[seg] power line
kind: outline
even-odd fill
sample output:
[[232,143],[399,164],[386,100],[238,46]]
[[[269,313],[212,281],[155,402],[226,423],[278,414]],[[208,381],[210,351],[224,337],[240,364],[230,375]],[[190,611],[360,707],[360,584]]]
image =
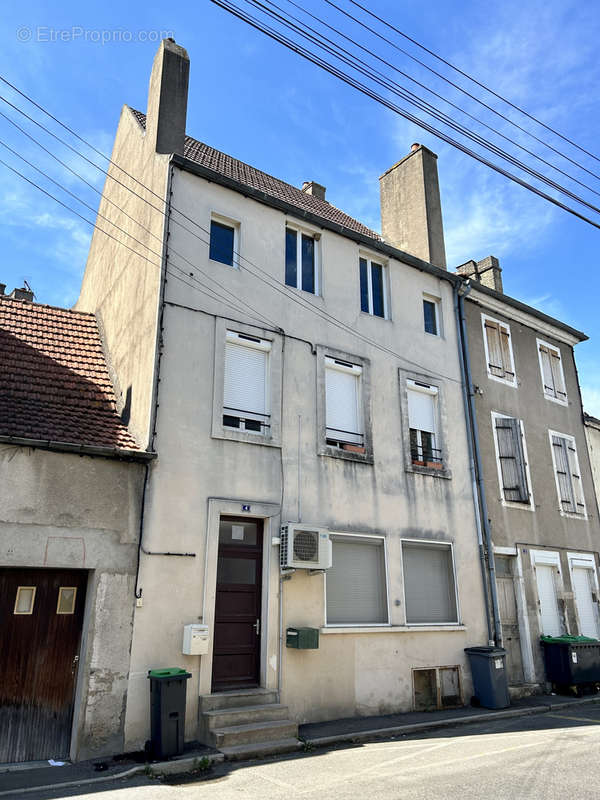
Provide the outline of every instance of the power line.
[[[517,123],[462,87],[414,56],[406,50],[400,47],[394,42],[376,30],[346,11],[331,0],[323,0],[323,1],[360,26],[370,32],[383,41],[451,86],[474,101],[536,141],[576,166],[594,176],[598,176],[562,152]],[[600,160],[595,156],[572,142],[575,147],[596,160]],[[558,137],[563,137],[557,133]],[[367,11],[372,16],[371,12]]]
[[383,97],[369,87],[352,77],[321,57],[258,20],[226,0],[212,0],[210,1],[286,47],[371,98],[450,145],[551,203],[584,221],[596,228],[600,228],[600,224],[592,220],[576,210],[529,183],[500,166],[495,164],[433,126]]
[[489,93],[560,138],[585,154],[600,162],[600,158],[574,142],[506,98],[502,96],[484,84],[423,45],[400,30],[387,21],[378,16],[355,0],[348,0],[354,5],[403,37],[441,62]]
[[[557,191],[595,212],[600,214],[600,209],[560,184],[534,169],[483,137],[460,124],[431,104],[391,80],[384,74],[372,68],[369,64],[335,43],[330,39],[320,34],[313,28],[302,23],[306,29],[314,31],[317,35],[316,37],[306,32],[300,27],[289,21],[288,17],[270,10],[259,0],[244,0],[247,4],[253,6],[304,38],[313,43],[350,67],[418,108],[455,131]],[[586,185],[581,184],[596,194],[600,194]],[[268,0],[269,4],[280,8]],[[553,168],[549,162],[544,162]]]

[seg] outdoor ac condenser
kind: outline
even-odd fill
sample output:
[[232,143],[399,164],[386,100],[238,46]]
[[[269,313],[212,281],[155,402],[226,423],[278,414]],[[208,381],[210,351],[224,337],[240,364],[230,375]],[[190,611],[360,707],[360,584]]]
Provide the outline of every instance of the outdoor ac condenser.
[[332,565],[332,547],[328,530],[306,524],[288,523],[281,527],[281,547],[280,554],[281,568],[312,569],[329,569]]

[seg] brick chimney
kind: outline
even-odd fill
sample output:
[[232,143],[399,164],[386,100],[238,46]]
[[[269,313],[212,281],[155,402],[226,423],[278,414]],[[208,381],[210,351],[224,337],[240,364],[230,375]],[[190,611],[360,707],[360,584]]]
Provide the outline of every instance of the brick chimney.
[[446,268],[446,260],[440,194],[437,167],[437,155],[422,145],[414,143],[410,153],[386,171],[380,178],[381,224],[383,238],[390,244],[441,268]]
[[302,187],[302,192],[316,197],[322,200],[325,200],[326,191],[326,187],[313,181],[306,182],[305,180]]
[[503,293],[502,274],[502,269],[499,264],[499,260],[495,257],[491,255],[477,262],[471,260],[460,266],[456,270],[456,274],[460,275],[466,278],[472,278],[483,285],[500,293]]
[[163,39],[155,56],[149,84],[146,129],[146,137],[156,152],[166,154],[174,153],[183,154],[185,137],[190,62],[187,52],[172,39]]

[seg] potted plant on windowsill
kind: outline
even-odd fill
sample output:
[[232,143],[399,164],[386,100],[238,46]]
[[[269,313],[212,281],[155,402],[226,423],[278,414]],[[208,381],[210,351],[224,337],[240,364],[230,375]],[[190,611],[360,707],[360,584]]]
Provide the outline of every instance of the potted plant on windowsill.
[[357,453],[361,454],[365,454],[366,451],[364,446],[355,444],[348,443],[344,443],[341,448],[345,451]]
[[438,461],[428,461],[424,463],[426,467],[431,469],[435,469],[439,470],[443,468],[442,462]]

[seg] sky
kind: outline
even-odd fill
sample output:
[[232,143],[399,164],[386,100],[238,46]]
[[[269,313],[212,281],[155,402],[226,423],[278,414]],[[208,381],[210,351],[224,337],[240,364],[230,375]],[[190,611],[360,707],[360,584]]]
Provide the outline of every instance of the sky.
[[[150,2],[17,2],[4,0],[0,73],[108,155],[123,103],[145,111],[150,68],[160,38],[170,35],[186,48],[191,60],[187,131],[192,136],[295,185],[311,179],[326,186],[328,201],[379,231],[379,174],[409,152],[412,141],[419,141],[437,153],[449,268],[492,254],[501,260],[505,292],[585,332],[591,339],[575,347],[585,410],[600,417],[600,333],[598,255],[599,230],[533,195],[263,36],[206,0],[174,6]],[[599,158],[589,157],[455,74],[452,79],[576,162],[571,164],[454,89],[393,48],[360,29],[321,0],[304,0],[302,6],[379,54],[395,66],[589,186],[586,190],[512,147],[511,151],[600,206],[600,140],[599,59],[600,11],[595,4],[554,0],[507,0],[493,4],[473,0],[402,4],[389,0],[364,0],[372,11]],[[4,255],[0,276],[8,291],[28,280],[39,302],[70,307],[77,299],[92,227],[0,164],[0,241]],[[0,158],[93,221],[103,183],[103,173],[33,127],[2,102],[0,112],[11,117],[89,182],[87,187],[0,116],[0,144],[10,146],[88,204],[85,208],[0,145]],[[447,68],[389,30],[384,33],[411,54],[450,76]],[[397,74],[393,77],[453,114],[464,124],[476,125]],[[3,85],[0,93],[13,103],[18,98]],[[86,156],[102,166],[106,163],[87,149]],[[345,0],[336,0],[350,12],[360,13]],[[81,145],[55,126],[54,130],[73,144]],[[291,13],[300,14],[284,0],[277,1]],[[491,131],[478,127],[479,134],[492,137]],[[598,221],[600,216],[576,206]]]

